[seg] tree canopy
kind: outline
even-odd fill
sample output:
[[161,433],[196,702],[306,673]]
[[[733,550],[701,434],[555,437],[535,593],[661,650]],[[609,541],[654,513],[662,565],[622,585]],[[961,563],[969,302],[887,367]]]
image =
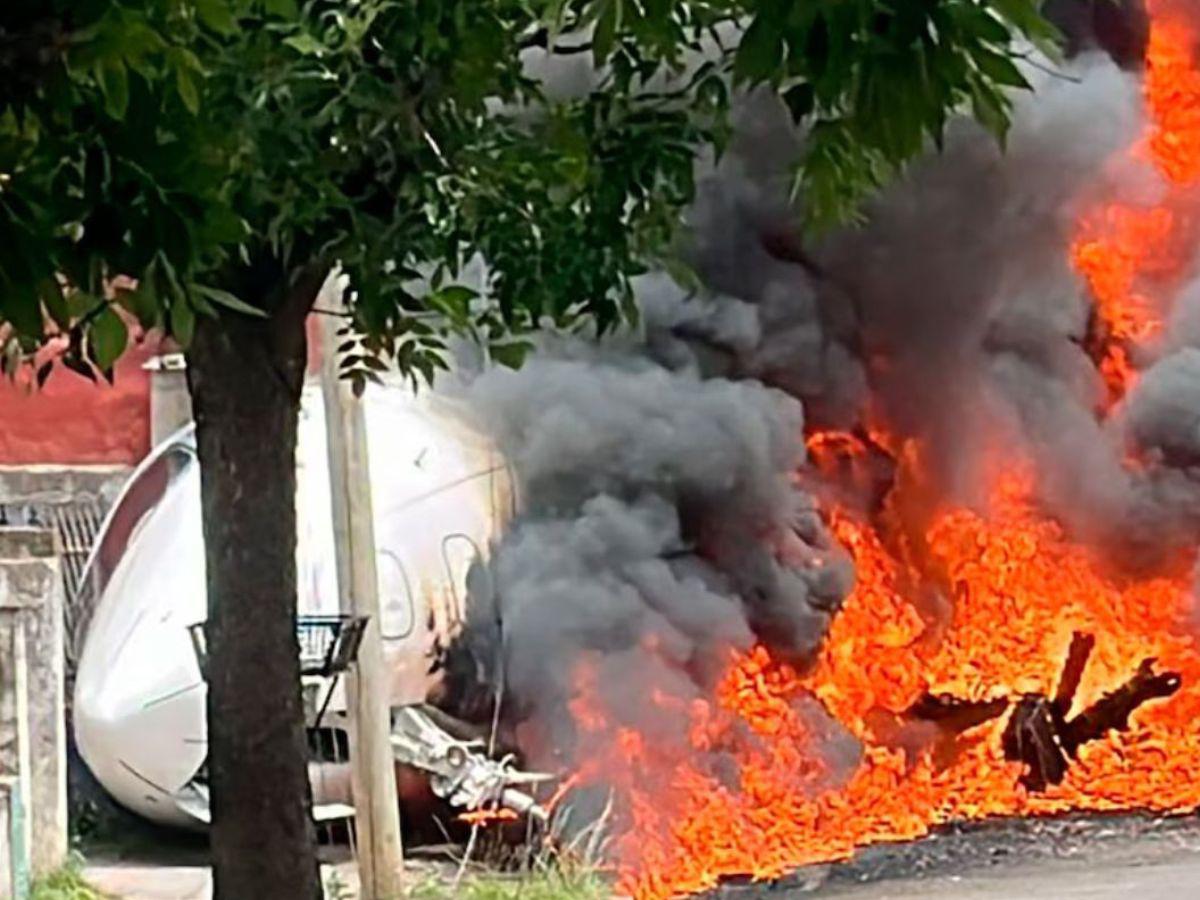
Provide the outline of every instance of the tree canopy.
[[[1033,0],[29,0],[5,0],[0,10],[0,356],[8,373],[32,363],[41,382],[60,364],[89,377],[108,376],[129,342],[129,322],[168,334],[187,350],[200,463],[209,613],[208,749],[215,897],[319,897],[295,633],[295,455],[297,411],[304,374],[304,323],[327,272],[340,263],[355,290],[343,352],[345,373],[358,387],[392,364],[415,380],[432,377],[454,332],[476,337],[501,364],[518,365],[527,345],[520,336],[544,323],[604,331],[635,314],[630,279],[656,265],[672,266],[682,212],[693,197],[697,154],[724,146],[739,90],[777,94],[806,136],[794,171],[797,206],[816,228],[852,218],[862,198],[942,137],[951,116],[966,111],[1003,140],[1010,115],[1009,90],[1027,87],[1014,58],[1054,38]],[[538,58],[583,62],[574,91],[540,80]],[[483,262],[483,284],[467,284],[459,276],[472,259]]]
[[[670,254],[681,208],[692,196],[694,154],[725,139],[732,90],[763,85],[778,93],[808,134],[796,171],[796,191],[811,222],[821,226],[851,217],[862,197],[942,136],[949,116],[966,110],[1002,139],[1008,122],[1008,89],[1027,86],[1013,61],[1028,41],[1047,48],[1054,35],[1028,0],[331,0],[9,0],[0,16],[0,319],[7,324],[9,368],[55,334],[69,338],[62,363],[80,372],[108,372],[127,345],[126,320],[115,307],[188,345],[199,315],[252,314],[270,304],[267,289],[305,269],[341,262],[356,289],[354,347],[347,373],[361,382],[386,361],[427,377],[440,365],[447,331],[471,331],[503,362],[518,363],[524,345],[511,337],[547,318],[564,327],[586,320],[603,330],[631,312],[629,279]],[[522,62],[536,52],[558,57],[588,55],[597,73],[586,91],[554,98]],[[465,261],[478,253],[488,264],[484,297],[454,279]],[[105,291],[106,281],[119,273],[137,278],[137,290]]]

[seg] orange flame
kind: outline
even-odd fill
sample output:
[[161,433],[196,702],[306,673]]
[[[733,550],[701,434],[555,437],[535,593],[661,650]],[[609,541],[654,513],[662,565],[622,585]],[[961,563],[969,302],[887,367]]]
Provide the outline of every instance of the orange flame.
[[485,827],[495,823],[505,823],[518,820],[519,816],[515,811],[502,807],[496,808],[484,808],[468,811],[458,814],[456,818],[460,821],[467,824]]
[[[1200,74],[1194,57],[1199,37],[1195,25],[1178,11],[1160,2],[1151,22],[1143,90],[1146,109],[1152,123],[1149,137],[1134,152],[1146,155],[1166,184],[1165,196],[1149,207],[1113,203],[1083,218],[1071,249],[1071,262],[1090,287],[1102,333],[1094,351],[1112,403],[1121,398],[1135,383],[1136,371],[1129,354],[1130,346],[1154,336],[1161,330],[1166,296],[1190,259],[1198,236],[1195,218],[1190,212],[1196,203],[1195,188],[1200,182]],[[1157,288],[1157,299],[1145,292]]]
[[[663,898],[708,889],[729,875],[775,878],[801,865],[845,858],[864,845],[917,838],[941,823],[994,816],[1127,809],[1181,812],[1200,807],[1200,654],[1192,629],[1194,598],[1188,578],[1171,574],[1132,580],[1115,575],[1034,504],[1034,472],[1009,458],[997,470],[986,511],[933,507],[916,528],[896,511],[923,492],[921,447],[901,437],[822,432],[806,438],[812,468],[822,479],[855,485],[870,477],[865,464],[874,451],[896,460],[891,509],[870,515],[836,503],[827,511],[831,529],[854,559],[857,581],[810,671],[799,673],[758,647],[731,654],[727,669],[707,699],[679,699],[649,685],[646,693],[658,708],[686,723],[675,741],[649,739],[606,707],[595,660],[580,660],[571,708],[587,751],[575,778],[580,784],[603,783],[616,794],[621,817],[614,848],[621,890],[637,898]],[[1069,257],[1090,288],[1099,328],[1091,348],[1113,404],[1135,384],[1137,346],[1160,333],[1173,291],[1200,241],[1193,209],[1200,186],[1200,75],[1195,56],[1200,32],[1175,4],[1154,0],[1143,96],[1151,125],[1137,152],[1145,152],[1167,187],[1161,201],[1149,205],[1107,204],[1080,219]],[[1095,636],[1095,647],[1074,701],[1082,709],[1128,678],[1146,658],[1181,676],[1183,688],[1169,699],[1150,702],[1133,713],[1130,728],[1083,746],[1062,783],[1032,794],[1019,783],[1024,767],[1005,758],[1001,739],[1006,716],[970,727],[949,756],[918,747],[915,755],[884,741],[872,725],[898,718],[928,693],[966,701],[1015,700],[1028,693],[1053,694],[1074,632]],[[805,709],[815,703],[860,742],[863,752],[839,781],[838,762]],[[919,592],[943,592],[948,621],[931,622]]]
[[[860,845],[918,838],[940,823],[988,816],[1134,808],[1176,811],[1200,806],[1200,787],[1190,775],[1200,764],[1200,733],[1192,726],[1200,712],[1200,654],[1192,637],[1176,627],[1192,610],[1188,584],[1162,577],[1125,584],[1106,576],[1086,550],[1068,541],[1059,525],[1038,515],[1030,501],[1028,477],[1012,470],[997,482],[989,516],[954,508],[939,515],[926,532],[927,544],[957,592],[952,621],[936,643],[921,640],[927,626],[899,585],[916,576],[886,550],[871,525],[837,512],[833,530],[855,557],[859,583],[836,620],[813,671],[802,676],[760,648],[734,656],[711,701],[692,702],[687,740],[676,749],[654,746],[604,713],[594,681],[579,679],[594,774],[615,789],[629,818],[616,844],[622,889],[639,898],[667,897],[710,888],[723,876],[777,877],[800,865],[848,857]],[[1004,759],[1000,740],[1003,718],[976,727],[958,757],[941,766],[927,753],[912,765],[899,750],[877,742],[868,721],[877,709],[901,714],[927,691],[973,701],[1054,690],[1073,631],[1097,635],[1096,648],[1077,700],[1088,704],[1126,678],[1149,656],[1183,677],[1184,689],[1168,701],[1149,704],[1134,715],[1135,728],[1086,746],[1063,784],[1033,796],[1018,784],[1022,766]],[[846,785],[834,786],[797,705],[804,696],[814,697],[864,744],[864,756]]]
[[1153,19],[1147,55],[1145,90],[1146,105],[1154,123],[1149,140],[1149,153],[1159,171],[1177,186],[1200,183],[1200,74],[1197,70],[1195,54],[1197,39],[1197,29],[1179,6],[1160,1],[1152,4]]

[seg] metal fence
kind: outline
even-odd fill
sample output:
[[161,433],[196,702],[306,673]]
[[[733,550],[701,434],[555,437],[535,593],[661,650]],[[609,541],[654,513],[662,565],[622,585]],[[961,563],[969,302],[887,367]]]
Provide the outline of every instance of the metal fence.
[[106,511],[102,503],[94,498],[78,501],[59,503],[0,502],[0,525],[52,528],[58,534],[61,553],[64,594],[64,637],[65,671],[68,684],[72,684],[84,637],[92,616],[97,598],[83,581],[85,566]]

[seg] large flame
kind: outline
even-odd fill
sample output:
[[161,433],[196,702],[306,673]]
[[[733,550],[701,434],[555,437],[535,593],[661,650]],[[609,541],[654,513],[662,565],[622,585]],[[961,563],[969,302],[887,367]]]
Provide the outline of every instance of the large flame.
[[[875,527],[847,514],[834,514],[834,530],[855,558],[859,583],[835,622],[815,668],[802,677],[761,648],[733,657],[712,701],[691,704],[688,742],[695,753],[647,745],[636,731],[611,723],[593,685],[580,684],[577,717],[593,750],[592,771],[614,787],[630,818],[616,848],[624,889],[636,897],[667,897],[712,887],[724,876],[777,877],[800,865],[848,857],[860,845],[917,838],[940,823],[991,816],[1134,808],[1170,811],[1200,806],[1200,785],[1191,776],[1200,764],[1200,655],[1191,636],[1176,626],[1190,615],[1192,598],[1186,581],[1163,577],[1123,584],[1104,573],[1099,563],[1030,505],[1027,479],[1010,474],[998,480],[989,516],[954,508],[939,515],[926,531],[929,561],[955,593],[952,619],[941,628],[927,621],[902,587],[924,578],[886,549]],[[1023,767],[1003,757],[1000,717],[966,732],[948,759],[919,737],[907,749],[886,735],[880,724],[901,715],[927,692],[976,701],[1054,691],[1072,634],[1078,630],[1097,636],[1096,649],[1075,703],[1083,707],[1125,680],[1147,656],[1183,676],[1184,689],[1168,701],[1148,704],[1135,715],[1136,728],[1084,747],[1062,784],[1032,795],[1017,783]],[[797,701],[811,695],[864,743],[865,754],[847,783],[833,785]]]
[[[1026,462],[1009,459],[995,470],[986,512],[950,506],[905,517],[905,491],[921,491],[920,447],[908,440],[829,433],[808,436],[816,476],[854,486],[867,477],[862,463],[876,449],[899,468],[885,509],[864,510],[834,502],[827,511],[833,531],[854,558],[857,582],[810,670],[800,674],[760,647],[734,654],[710,699],[685,702],[655,691],[651,699],[687,733],[677,742],[653,740],[605,706],[597,659],[580,660],[572,710],[587,751],[578,779],[610,785],[623,816],[615,847],[622,889],[639,898],[667,897],[713,887],[723,876],[777,877],[800,865],[844,858],[863,845],[917,838],[941,823],[992,816],[1126,809],[1185,811],[1200,805],[1200,653],[1190,629],[1193,601],[1190,579],[1175,573],[1131,580],[1111,571],[1036,506],[1034,473]],[[1150,161],[1166,188],[1152,203],[1098,205],[1080,218],[1069,259],[1090,288],[1096,315],[1095,361],[1110,390],[1108,409],[1134,385],[1137,350],[1158,333],[1200,233],[1191,214],[1200,177],[1200,75],[1194,59],[1200,31],[1173,5],[1154,2],[1144,87],[1149,133],[1131,152]],[[1181,691],[1137,708],[1130,727],[1084,745],[1061,783],[1033,793],[1021,784],[1023,764],[1006,759],[1002,738],[1008,717],[995,715],[945,738],[904,715],[930,694],[959,701],[1018,701],[1023,695],[1053,695],[1074,633],[1093,635],[1096,646],[1073,701],[1076,712],[1126,681],[1147,658],[1182,677]],[[838,762],[814,707],[858,739],[862,757]]]
[[1145,65],[1144,100],[1150,123],[1147,138],[1133,152],[1148,159],[1165,183],[1165,191],[1156,202],[1141,205],[1107,204],[1083,217],[1071,250],[1072,263],[1092,289],[1099,333],[1094,344],[1098,365],[1108,387],[1110,403],[1120,399],[1134,383],[1137,371],[1130,357],[1130,347],[1159,333],[1173,284],[1184,271],[1199,236],[1194,214],[1196,185],[1200,183],[1200,73],[1196,65],[1197,28],[1184,11],[1161,0],[1151,5],[1152,18]]

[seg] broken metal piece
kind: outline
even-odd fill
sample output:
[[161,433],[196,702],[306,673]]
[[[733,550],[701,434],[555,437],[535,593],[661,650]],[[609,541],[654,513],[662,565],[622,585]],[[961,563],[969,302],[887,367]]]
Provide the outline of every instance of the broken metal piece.
[[1009,706],[1009,701],[1004,698],[982,701],[965,700],[948,695],[926,693],[913,704],[905,713],[906,717],[934,723],[947,730],[959,733],[978,726],[1003,714]]
[[1023,697],[1018,703],[1002,737],[1002,746],[1007,759],[1026,763],[1027,768],[1019,780],[1031,792],[1045,791],[1049,785],[1061,783],[1069,766],[1061,743],[1055,716],[1055,707],[1044,695],[1034,694]]
[[435,720],[444,718],[444,714],[436,717],[423,705],[411,705],[393,709],[391,743],[396,761],[429,773],[432,792],[452,805],[472,811],[492,806],[500,806],[545,822],[550,815],[526,789],[533,785],[552,780],[554,775],[523,772],[514,767],[511,754],[497,760],[487,755],[484,740],[456,738]]
[[971,701],[944,694],[925,693],[900,715],[877,709],[869,714],[868,723],[878,741],[903,752],[910,768],[922,754],[928,753],[937,771],[941,771],[953,764],[964,746],[966,732],[1003,715],[1011,705],[1006,698],[981,701]]
[[1154,671],[1154,658],[1143,661],[1133,676],[1117,689],[1106,694],[1072,720],[1066,723],[1061,735],[1063,746],[1067,753],[1075,757],[1081,745],[1102,738],[1109,730],[1124,731],[1129,728],[1129,717],[1138,707],[1152,700],[1169,698],[1182,687],[1182,676],[1173,672],[1158,673]]
[[1024,762],[1027,768],[1019,782],[1032,792],[1040,792],[1063,781],[1071,759],[1076,758],[1080,747],[1089,742],[1101,739],[1110,731],[1128,730],[1130,716],[1139,707],[1152,700],[1170,697],[1181,688],[1183,678],[1176,672],[1155,672],[1155,659],[1144,660],[1133,675],[1121,686],[1105,695],[1071,719],[1067,718],[1095,643],[1094,636],[1074,633],[1060,682],[1053,701],[1042,694],[1028,694],[1020,700],[1004,732],[1002,740],[1005,755],[1009,760]]
[[1056,721],[1061,725],[1065,722],[1082,679],[1083,674],[1095,645],[1095,639],[1092,635],[1077,632],[1073,634],[1068,654],[1054,699],[1053,710]]
[[966,733],[977,727],[1002,716],[1011,705],[1005,697],[984,701],[959,700],[942,695],[927,694],[909,709],[908,715],[914,719],[927,722],[936,727],[937,735],[932,745],[931,759],[938,771],[943,771],[953,765],[967,744]]

